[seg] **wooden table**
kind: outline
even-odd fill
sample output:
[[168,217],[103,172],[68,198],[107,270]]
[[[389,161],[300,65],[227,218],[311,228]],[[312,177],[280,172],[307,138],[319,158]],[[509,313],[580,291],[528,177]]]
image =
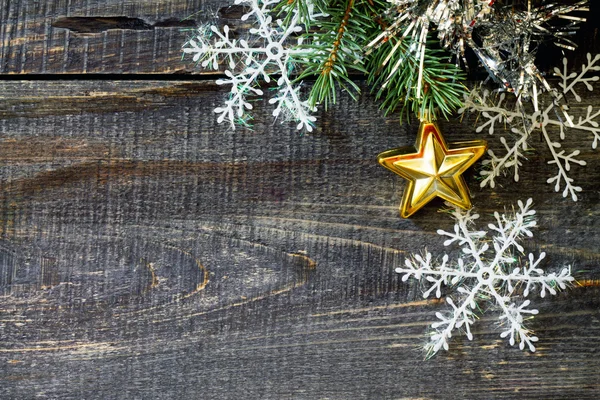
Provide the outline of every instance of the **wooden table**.
[[[574,167],[571,174],[584,189],[577,204],[563,198],[544,182],[551,174],[548,149],[534,138],[531,144],[538,149],[522,167],[520,183],[504,177],[495,189],[478,187],[474,170],[466,174],[484,229],[494,212],[531,197],[539,216],[535,237],[524,242],[527,251],[548,253],[545,269],[571,264],[580,284],[547,299],[531,298],[541,313],[530,324],[540,338],[536,353],[521,351],[500,338],[496,312],[492,308],[476,323],[473,342],[462,335],[453,338],[450,350],[425,361],[422,347],[435,312],[445,308],[444,300],[423,300],[418,282],[403,283],[394,271],[410,253],[447,251],[436,229],[452,229],[452,220],[438,212],[443,203],[435,201],[407,221],[397,216],[404,181],[380,167],[374,158],[380,151],[414,142],[417,124],[400,124],[396,116],[384,117],[367,88],[356,103],[343,93],[336,108],[318,111],[318,129],[312,134],[298,134],[292,125],[272,122],[268,100],[256,101],[253,128],[232,130],[217,123],[213,111],[228,91],[215,84],[212,75],[181,75],[194,70],[191,60],[181,61],[181,46],[189,33],[183,29],[220,18],[234,25],[242,10],[222,7],[223,1],[144,0],[4,0],[0,7],[0,286],[0,399],[54,398],[97,399],[126,398],[304,399],[471,398],[600,398],[600,151],[590,149],[590,137],[568,136],[565,148],[580,148],[587,167]],[[457,118],[439,123],[449,141],[476,139],[473,117],[462,123]],[[600,107],[599,93],[589,92],[582,103]],[[485,136],[492,148],[501,147],[498,136]]]

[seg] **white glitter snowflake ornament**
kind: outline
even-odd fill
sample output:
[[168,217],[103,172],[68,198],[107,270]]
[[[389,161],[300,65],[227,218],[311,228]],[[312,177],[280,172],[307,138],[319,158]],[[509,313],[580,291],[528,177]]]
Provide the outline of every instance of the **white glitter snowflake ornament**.
[[[576,149],[568,153],[562,147],[561,143],[567,135],[578,134],[588,135],[592,140],[591,148],[596,149],[600,140],[600,109],[595,109],[590,105],[585,108],[585,114],[576,119],[573,112],[577,104],[583,101],[577,91],[583,87],[590,91],[594,88],[592,84],[600,79],[598,75],[590,76],[590,72],[600,71],[600,54],[593,57],[588,53],[587,63],[583,65],[580,72],[567,73],[567,59],[563,59],[563,71],[555,67],[555,73],[560,79],[560,91],[555,93],[547,106],[539,107],[538,95],[543,96],[536,91],[531,105],[525,105],[518,100],[511,108],[503,92],[494,100],[487,90],[482,91],[478,88],[473,89],[465,99],[465,106],[457,112],[473,111],[481,114],[481,122],[475,132],[480,132],[487,128],[489,134],[494,134],[498,125],[512,127],[510,137],[501,137],[501,142],[505,149],[504,153],[488,150],[491,159],[483,160],[483,165],[488,167],[482,171],[481,187],[495,187],[497,178],[511,170],[515,181],[519,181],[519,169],[528,152],[532,150],[528,143],[530,137],[539,131],[553,158],[548,163],[556,166],[556,175],[547,179],[547,183],[554,185],[555,191],[563,190],[563,197],[570,196],[573,201],[578,201],[577,193],[583,189],[575,184],[569,173],[573,165],[585,166],[586,162],[578,158],[580,150]],[[549,96],[547,92],[543,95]]]
[[502,329],[501,338],[508,337],[511,345],[518,343],[521,350],[527,346],[533,353],[538,339],[524,324],[528,317],[538,314],[538,309],[529,308],[530,300],[526,299],[532,291],[538,291],[542,299],[548,293],[555,295],[558,289],[565,289],[572,280],[570,265],[558,272],[545,274],[539,265],[546,256],[543,252],[537,257],[530,253],[522,263],[519,256],[524,250],[519,241],[523,236],[532,237],[531,229],[537,225],[534,219],[535,211],[530,209],[532,202],[530,198],[525,204],[518,200],[519,209],[512,218],[495,213],[496,223],[487,226],[494,233],[491,243],[486,239],[487,231],[473,231],[470,226],[480,215],[457,208],[452,209],[451,214],[456,220],[453,232],[438,230],[438,235],[446,236],[445,247],[455,243],[462,247],[463,255],[453,262],[444,254],[441,264],[433,262],[431,253],[426,252],[424,256],[416,255],[405,261],[405,268],[397,268],[395,272],[403,274],[402,280],[407,281],[410,277],[424,282],[423,297],[428,298],[433,295],[440,299],[442,286],[456,286],[458,294],[456,298],[447,297],[446,301],[452,308],[446,313],[436,312],[439,321],[432,324],[433,331],[430,342],[425,347],[430,356],[442,349],[449,350],[448,340],[456,329],[464,330],[469,340],[473,339],[471,328],[478,316],[479,303],[484,300],[494,303],[501,313],[499,320]]
[[310,107],[307,101],[301,99],[299,93],[300,85],[295,84],[290,76],[293,66],[292,55],[299,55],[301,50],[297,49],[295,45],[300,44],[301,40],[296,34],[304,29],[299,25],[298,16],[294,14],[286,25],[280,20],[273,21],[269,8],[280,0],[236,0],[235,4],[249,7],[249,12],[242,16],[242,22],[252,18],[257,25],[248,32],[254,37],[251,46],[246,40],[233,38],[230,28],[225,24],[221,32],[216,26],[200,27],[194,37],[184,44],[183,53],[194,55],[193,60],[200,63],[201,67],[219,70],[219,62],[224,61],[227,68],[225,72],[226,78],[215,81],[220,85],[231,84],[230,98],[221,106],[214,109],[219,116],[217,120],[220,124],[226,119],[234,130],[236,123],[244,124],[249,118],[247,111],[254,108],[247,97],[253,95],[262,96],[264,91],[258,86],[261,79],[268,84],[271,80],[270,74],[280,75],[277,81],[278,92],[268,103],[277,105],[272,116],[296,121],[298,130],[312,131],[316,118],[309,114],[316,110]]

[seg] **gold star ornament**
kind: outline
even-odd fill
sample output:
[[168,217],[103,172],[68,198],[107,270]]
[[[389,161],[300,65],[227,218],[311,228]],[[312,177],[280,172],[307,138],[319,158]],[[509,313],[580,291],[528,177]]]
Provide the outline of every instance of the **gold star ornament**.
[[471,209],[471,202],[468,188],[462,174],[484,154],[487,148],[487,142],[482,140],[454,143],[449,147],[446,143],[439,129],[435,123],[427,122],[421,122],[415,146],[402,147],[386,151],[378,155],[378,161],[384,167],[408,180],[400,207],[400,215],[404,218],[409,217],[437,196],[464,209]]

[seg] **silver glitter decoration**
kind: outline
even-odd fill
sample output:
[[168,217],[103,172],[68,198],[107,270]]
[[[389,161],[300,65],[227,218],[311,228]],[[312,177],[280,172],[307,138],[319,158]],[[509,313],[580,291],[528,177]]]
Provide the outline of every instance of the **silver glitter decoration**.
[[[409,49],[419,62],[418,99],[422,91],[421,85],[427,36],[431,28],[435,28],[441,45],[455,55],[457,61],[463,59],[467,45],[473,50],[493,80],[501,84],[503,90],[516,93],[518,101],[532,101],[538,111],[537,96],[540,90],[554,91],[534,63],[538,42],[551,40],[556,46],[566,49],[573,49],[576,45],[568,38],[575,33],[579,23],[586,19],[570,14],[575,11],[590,11],[587,7],[588,0],[582,0],[570,5],[551,3],[534,8],[530,0],[520,9],[515,6],[502,5],[494,0],[388,0],[392,5],[386,14],[394,22],[367,46],[367,54],[380,46],[392,36],[400,39],[384,61],[384,65],[391,59],[403,41],[410,41]],[[401,67],[404,57],[400,57],[392,71]],[[557,19],[562,19],[563,24],[552,24]]]
[[[494,14],[494,18],[479,23],[477,33],[482,42],[479,46],[472,37],[468,38],[468,43],[486,69],[493,80],[501,84],[506,91],[516,93],[518,101],[532,101],[536,112],[539,111],[537,96],[540,87],[554,95],[555,101],[558,106],[558,98],[555,92],[535,65],[535,56],[538,43],[550,39],[556,46],[566,49],[573,50],[577,45],[567,37],[576,32],[579,23],[586,19],[566,15],[572,12],[586,10],[587,0],[569,6],[553,4],[549,4],[536,8],[532,8],[529,2],[527,10],[516,11],[506,7],[501,7]],[[550,20],[561,17],[567,19],[567,24],[559,25],[551,25]]]

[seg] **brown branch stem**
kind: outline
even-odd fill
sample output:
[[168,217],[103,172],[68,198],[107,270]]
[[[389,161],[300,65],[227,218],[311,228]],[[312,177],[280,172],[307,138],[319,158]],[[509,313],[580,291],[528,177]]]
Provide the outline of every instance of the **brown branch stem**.
[[341,42],[343,37],[346,32],[346,27],[353,7],[355,2],[354,0],[349,0],[343,17],[340,23],[337,33],[336,39],[333,43],[333,46],[331,50],[328,58],[325,62],[321,74],[324,75],[330,74],[337,59],[337,56]]

